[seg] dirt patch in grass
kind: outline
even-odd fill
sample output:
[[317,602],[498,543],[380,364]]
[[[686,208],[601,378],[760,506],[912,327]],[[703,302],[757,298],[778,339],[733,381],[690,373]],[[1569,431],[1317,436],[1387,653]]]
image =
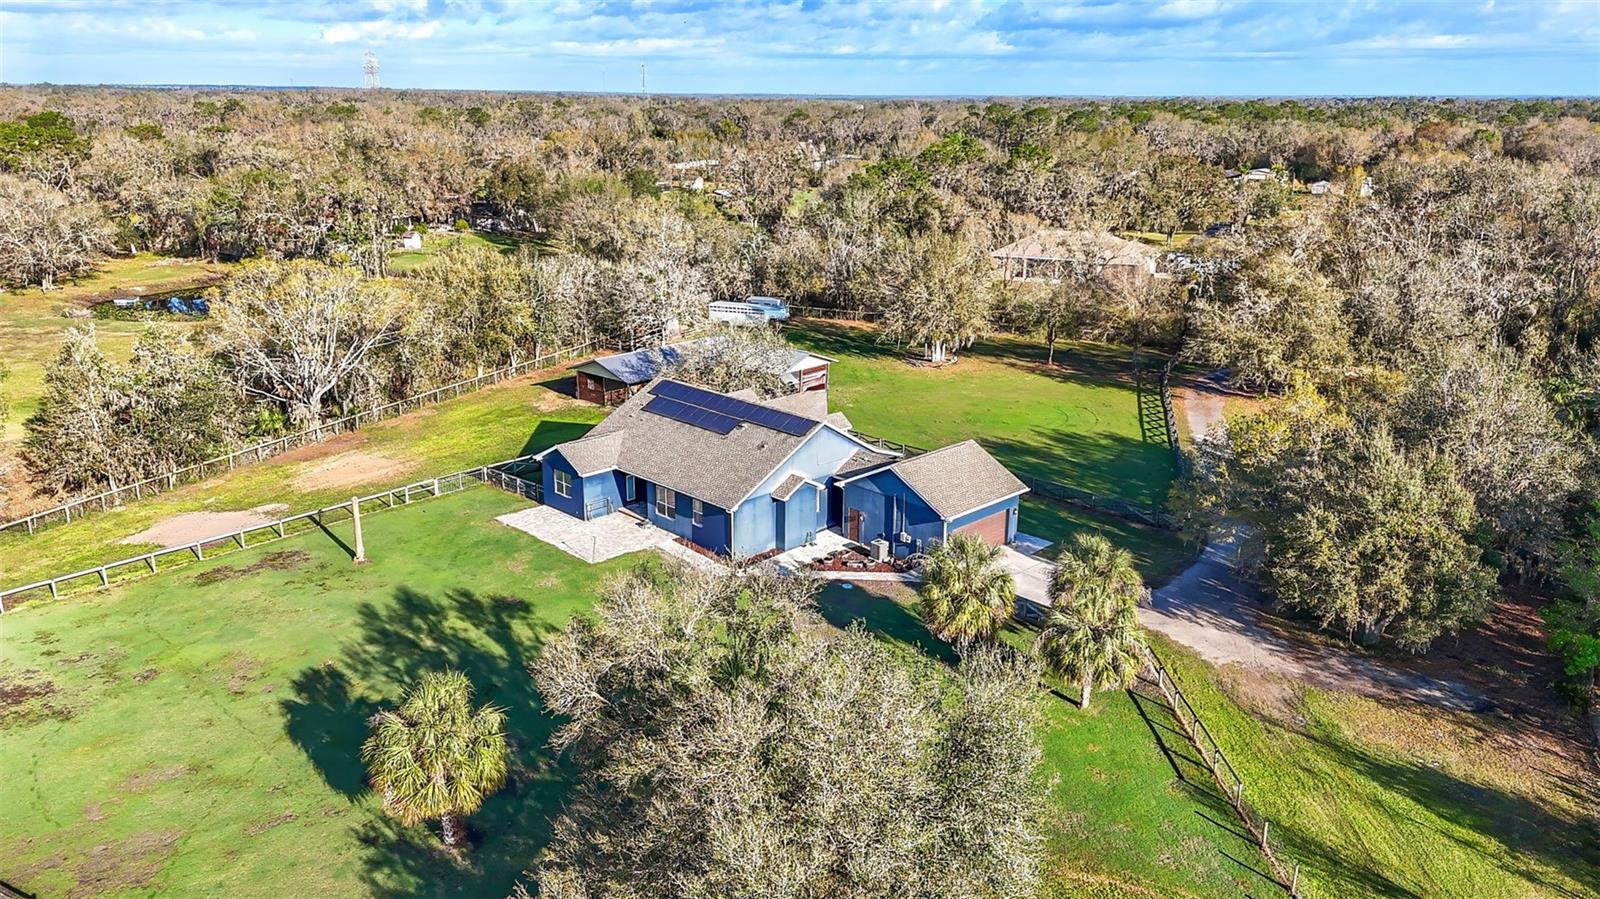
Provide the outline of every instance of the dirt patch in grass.
[[54,700],[57,690],[55,683],[45,677],[38,670],[27,669],[0,676],[0,726],[32,722],[49,718],[64,720],[71,717],[72,711]]
[[231,653],[224,657],[222,670],[218,676],[231,694],[238,695],[243,693],[248,685],[259,678],[264,667],[260,659],[245,653]]
[[90,850],[74,869],[76,884],[67,894],[68,899],[76,899],[147,888],[159,873],[182,835],[182,831],[169,829],[140,833],[118,842],[99,845]]
[[245,828],[245,833],[250,836],[254,836],[276,827],[296,820],[298,816],[295,812],[287,811],[254,823]]
[[183,776],[191,772],[189,765],[181,764],[164,767],[157,767],[134,773],[125,778],[120,787],[120,792],[143,792],[157,785]]
[[1256,668],[1237,664],[1231,664],[1217,669],[1217,685],[1232,699],[1244,708],[1296,732],[1303,733],[1306,722],[1300,691],[1293,681]]
[[158,544],[164,548],[186,546],[201,541],[271,524],[288,507],[284,504],[273,503],[242,511],[222,512],[188,512],[165,518],[143,531],[124,538],[119,542],[126,544]]
[[361,431],[350,431],[320,442],[307,444],[279,454],[272,460],[276,463],[290,463],[311,461],[324,458],[363,446],[368,442],[368,435]]
[[195,576],[194,583],[205,586],[269,570],[278,571],[290,570],[311,561],[311,555],[303,550],[287,550],[266,554],[248,566],[237,566],[223,565],[201,572]]
[[295,477],[293,485],[296,490],[307,492],[353,487],[378,482],[395,480],[415,467],[415,462],[393,459],[377,454],[359,451],[341,452],[306,468]]

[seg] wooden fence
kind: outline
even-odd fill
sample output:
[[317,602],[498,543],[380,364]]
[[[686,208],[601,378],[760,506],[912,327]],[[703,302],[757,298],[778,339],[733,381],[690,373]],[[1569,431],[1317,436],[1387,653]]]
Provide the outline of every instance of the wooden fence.
[[529,455],[508,460],[444,475],[246,528],[221,533],[180,546],[169,547],[17,587],[0,589],[0,615],[16,605],[16,598],[28,594],[47,594],[55,600],[63,593],[86,588],[93,589],[166,570],[160,562],[185,563],[268,543],[354,517],[354,506],[359,503],[363,516],[419,500],[458,492],[479,481],[538,502],[542,501],[542,486],[537,478],[524,478],[513,471],[532,472],[537,465]]
[[447,398],[454,398],[490,385],[591,352],[599,346],[591,341],[580,346],[547,354],[334,420],[313,428],[259,443],[161,475],[93,495],[80,497],[48,509],[0,525],[0,534],[25,532],[30,535],[52,524],[66,523],[96,511],[105,511],[125,503],[203,479],[221,471],[231,470],[240,465],[258,462],[297,447],[321,441],[359,427],[402,414]]
[[1147,666],[1154,676],[1154,682],[1169,706],[1185,738],[1200,756],[1222,794],[1260,850],[1268,865],[1272,879],[1293,899],[1302,899],[1299,880],[1299,864],[1291,861],[1272,843],[1271,821],[1251,804],[1245,793],[1245,782],[1155,652],[1147,647]]
[[839,309],[835,308],[804,305],[792,305],[788,307],[792,315],[803,318],[832,319],[870,321],[882,316],[880,311],[862,309]]

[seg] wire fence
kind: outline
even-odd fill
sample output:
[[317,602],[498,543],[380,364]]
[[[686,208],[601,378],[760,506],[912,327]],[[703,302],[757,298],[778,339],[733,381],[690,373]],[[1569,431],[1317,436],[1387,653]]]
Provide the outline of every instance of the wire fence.
[[1185,738],[1198,753],[1222,794],[1260,850],[1269,867],[1271,877],[1292,899],[1302,899],[1299,864],[1289,860],[1284,852],[1273,843],[1271,821],[1252,805],[1245,793],[1245,782],[1154,650],[1146,648],[1147,666],[1154,675],[1154,682],[1166,701]]
[[791,304],[787,307],[792,315],[803,318],[867,321],[871,321],[881,317],[882,313],[876,310],[860,309],[842,309],[838,308]]
[[296,433],[265,441],[159,475],[99,493],[81,497],[0,525],[0,534],[32,533],[55,524],[64,524],[93,513],[106,511],[126,503],[205,479],[217,473],[266,459],[298,447],[322,441],[368,424],[394,417],[442,400],[455,397],[592,352],[600,345],[594,340],[582,345],[546,354],[340,418]]
[[210,536],[178,546],[172,546],[20,586],[0,589],[0,615],[16,607],[19,598],[48,596],[58,600],[63,593],[107,587],[111,584],[149,575],[230,552],[255,547],[353,518],[357,507],[366,515],[425,499],[459,492],[476,483],[484,483],[540,503],[543,489],[536,473],[538,464],[531,456],[521,456],[416,482],[333,505]]

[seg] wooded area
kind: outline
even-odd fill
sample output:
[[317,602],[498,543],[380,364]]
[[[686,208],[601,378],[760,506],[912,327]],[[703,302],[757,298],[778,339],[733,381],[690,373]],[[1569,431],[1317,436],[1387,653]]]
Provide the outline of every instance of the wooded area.
[[[295,427],[594,336],[634,341],[701,318],[706,300],[764,293],[819,307],[874,313],[884,336],[941,362],[995,328],[1133,344],[1202,367],[1270,400],[1226,435],[1208,438],[1177,503],[1198,527],[1247,527],[1266,587],[1284,604],[1344,633],[1419,648],[1486,615],[1497,583],[1571,584],[1554,616],[1573,676],[1590,683],[1600,655],[1600,599],[1591,588],[1600,401],[1600,106],[1589,100],[1055,101],[1028,102],[755,100],[407,92],[138,90],[37,87],[0,90],[0,276],[17,288],[52,288],[113,254],[140,251],[246,261],[213,293],[210,319],[181,340],[155,327],[126,364],[105,359],[87,329],[68,335],[28,429],[26,461],[41,485],[64,492],[115,485]],[[987,254],[1042,227],[1135,234],[1156,245],[1162,277],[1127,280],[1102,277],[1102,263],[1071,265],[1053,282],[1000,280]],[[401,276],[388,271],[397,234],[430,226],[495,234],[519,250],[456,246]]]

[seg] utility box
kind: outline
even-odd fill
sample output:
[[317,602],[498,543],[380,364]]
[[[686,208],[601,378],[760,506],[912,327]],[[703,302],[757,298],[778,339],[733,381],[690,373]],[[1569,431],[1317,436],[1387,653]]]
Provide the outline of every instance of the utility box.
[[881,562],[885,562],[889,561],[890,555],[890,545],[887,540],[880,537],[873,540],[870,545],[872,552],[872,557],[874,561]]

